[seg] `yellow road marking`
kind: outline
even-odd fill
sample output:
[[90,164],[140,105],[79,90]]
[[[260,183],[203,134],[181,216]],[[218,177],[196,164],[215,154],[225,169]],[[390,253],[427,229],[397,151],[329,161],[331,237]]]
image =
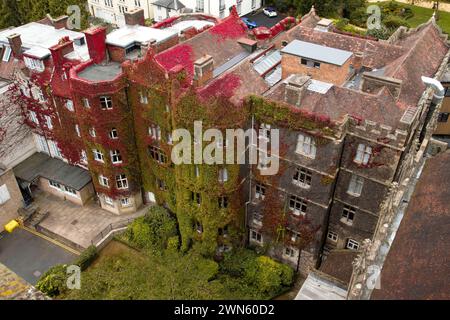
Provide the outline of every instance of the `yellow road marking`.
[[81,253],[78,251],[53,239],[36,231],[22,225],[20,228],[29,232],[35,235],[52,243],[76,255],[80,255]]

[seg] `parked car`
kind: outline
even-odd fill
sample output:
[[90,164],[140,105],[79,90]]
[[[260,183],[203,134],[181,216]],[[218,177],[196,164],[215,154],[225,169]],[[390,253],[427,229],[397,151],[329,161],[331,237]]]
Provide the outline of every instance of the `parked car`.
[[257,23],[249,19],[250,18],[243,17],[242,20],[246,25],[249,29],[254,29],[254,28],[258,27]]
[[267,7],[263,9],[263,13],[267,16],[270,17],[277,17],[277,13],[275,9],[272,7]]

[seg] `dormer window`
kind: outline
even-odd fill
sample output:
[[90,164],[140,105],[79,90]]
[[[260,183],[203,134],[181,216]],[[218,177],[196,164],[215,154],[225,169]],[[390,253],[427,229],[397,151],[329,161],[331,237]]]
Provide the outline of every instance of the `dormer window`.
[[45,69],[43,61],[35,58],[27,57],[25,55],[24,60],[25,64],[30,70],[34,70],[42,72]]
[[11,55],[12,52],[11,47],[7,46],[4,47],[4,52],[3,56],[2,61],[7,62],[9,62]]

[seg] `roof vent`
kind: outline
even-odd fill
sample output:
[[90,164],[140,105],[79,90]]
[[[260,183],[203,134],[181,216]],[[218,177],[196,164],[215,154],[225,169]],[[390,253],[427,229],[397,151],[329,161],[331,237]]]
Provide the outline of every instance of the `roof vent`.
[[333,24],[333,21],[329,19],[321,19],[317,24],[315,28],[316,31],[326,32],[330,31]]

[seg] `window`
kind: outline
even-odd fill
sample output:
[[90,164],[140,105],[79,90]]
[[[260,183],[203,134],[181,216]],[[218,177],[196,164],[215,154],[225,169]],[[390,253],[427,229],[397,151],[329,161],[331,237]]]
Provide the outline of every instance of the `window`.
[[268,157],[267,153],[263,152],[259,152],[259,156],[258,167],[259,170],[265,170],[270,167],[271,161],[269,157]]
[[45,114],[46,124],[48,129],[53,129],[52,121],[50,116],[46,115]]
[[104,198],[105,204],[106,204],[110,206],[114,207],[114,203],[113,199],[108,196],[105,195]]
[[154,139],[160,141],[161,139],[161,130],[159,126],[155,126],[153,125],[149,127],[149,135]]
[[24,56],[24,60],[25,64],[29,69],[39,71],[41,72],[44,71],[45,67],[43,61],[38,59],[33,58]]
[[12,51],[10,46],[5,46],[5,48],[3,56],[2,61],[7,62],[9,62],[11,55]]
[[88,160],[87,157],[86,151],[85,150],[81,150],[81,159],[82,163],[85,163],[86,164]]
[[89,109],[90,108],[90,104],[88,99],[87,98],[83,98],[82,101],[84,107]]
[[314,62],[314,68],[320,68],[321,64],[318,62]]
[[139,93],[140,99],[140,103],[143,104],[148,104],[148,97],[144,92],[140,91]]
[[308,60],[303,58],[301,58],[301,64],[304,65],[308,65]]
[[352,250],[358,250],[359,248],[359,243],[356,241],[352,239],[348,239],[347,241],[346,248]]
[[57,145],[54,141],[48,141],[49,146],[51,151],[51,153],[54,157],[61,158],[62,158],[62,156],[60,151]]
[[124,207],[130,207],[132,205],[130,199],[128,198],[121,198],[121,206]]
[[103,96],[101,98],[100,96],[100,101],[101,109],[104,110],[109,110],[113,109],[112,101],[111,97]]
[[254,242],[262,243],[263,239],[262,241],[262,234],[261,234],[254,230],[251,230],[250,234],[251,240],[256,241]]
[[312,176],[312,172],[304,168],[297,168],[295,174],[293,178],[293,183],[301,187],[306,188],[310,188],[311,184]]
[[356,175],[352,175],[347,193],[353,196],[360,196],[361,194],[364,182],[364,179],[361,177]]
[[292,210],[295,215],[305,215],[306,213],[307,208],[307,204],[306,200],[296,196],[291,196],[289,202],[289,206],[290,210]]
[[290,231],[291,233],[291,240],[294,244],[295,243],[301,239],[300,237],[300,233],[294,231]]
[[38,148],[40,152],[45,152],[43,153],[49,154],[49,148],[47,142],[47,141],[44,137],[40,135],[36,135],[37,140],[38,144]]
[[118,132],[116,128],[112,128],[110,132],[109,133],[109,137],[112,139],[118,139]]
[[93,149],[93,153],[94,157],[95,160],[100,162],[104,162],[104,157],[103,153],[99,150],[97,149]]
[[313,138],[307,135],[301,134],[299,134],[298,139],[296,152],[303,155],[308,157],[315,158],[316,154],[316,146],[315,142]]
[[355,162],[359,164],[362,164],[367,165],[369,161],[372,154],[372,148],[363,144],[359,144],[358,147],[356,155],[354,161]]
[[171,133],[168,133],[167,136],[167,143],[171,145],[172,143],[173,145],[173,138]]
[[253,215],[253,223],[258,226],[262,226],[263,224],[263,216],[257,212],[254,212]]
[[263,184],[257,183],[255,189],[255,198],[258,199],[264,200],[266,192],[266,188]]
[[89,132],[90,136],[95,138],[96,136],[96,131],[94,127],[91,127],[89,130]]
[[156,184],[159,189],[163,191],[166,191],[167,189],[167,187],[164,181],[160,179],[157,178],[156,180]]
[[77,194],[76,190],[70,187],[66,186],[64,186],[64,191],[69,194],[75,196],[77,196]]
[[49,185],[53,188],[57,189],[61,191],[62,190],[62,186],[58,183],[54,181],[50,180],[49,181]]
[[226,197],[219,197],[218,201],[219,207],[220,208],[228,208],[228,198]]
[[77,134],[78,137],[81,137],[81,134],[80,129],[78,124],[75,124],[75,130]]
[[3,204],[7,202],[10,198],[10,195],[7,187],[4,183],[4,185],[0,186],[0,204]]
[[152,158],[156,161],[161,164],[164,164],[168,162],[167,156],[165,154],[162,150],[156,147],[152,146],[150,146],[149,149],[149,153]]
[[449,114],[450,113],[439,113],[438,118],[438,122],[448,122]]
[[219,177],[218,179],[220,183],[223,183],[228,181],[228,170],[225,168],[219,170]]
[[344,205],[344,207],[341,220],[343,222],[350,225],[353,224],[354,217],[356,210],[356,209],[350,206],[346,205]]
[[34,123],[37,124],[39,124],[36,113],[33,111],[29,111],[30,120]]
[[113,164],[118,164],[122,163],[122,158],[119,150],[113,150],[111,151],[110,152],[111,156],[111,160]]
[[67,99],[65,106],[66,104],[66,107],[68,110],[73,112],[74,110],[74,106],[73,101],[69,99],[68,101]]
[[335,242],[337,242],[338,238],[338,234],[334,232],[330,231],[329,231],[327,235],[327,238],[332,241]]
[[192,192],[191,193],[191,200],[198,205],[201,205],[201,195],[200,193]]
[[116,176],[116,184],[118,189],[127,189],[128,187],[128,181],[125,174],[121,174]]
[[200,222],[197,221],[196,223],[195,221],[194,228],[199,234],[203,233],[203,228]]
[[100,185],[105,187],[109,187],[109,179],[102,175],[98,175],[100,176],[98,177]]
[[228,226],[223,227],[225,228],[219,228],[218,231],[218,235],[220,236],[227,237],[229,234]]
[[297,256],[298,252],[297,250],[290,247],[286,247],[284,251],[284,255],[289,258],[295,258]]

